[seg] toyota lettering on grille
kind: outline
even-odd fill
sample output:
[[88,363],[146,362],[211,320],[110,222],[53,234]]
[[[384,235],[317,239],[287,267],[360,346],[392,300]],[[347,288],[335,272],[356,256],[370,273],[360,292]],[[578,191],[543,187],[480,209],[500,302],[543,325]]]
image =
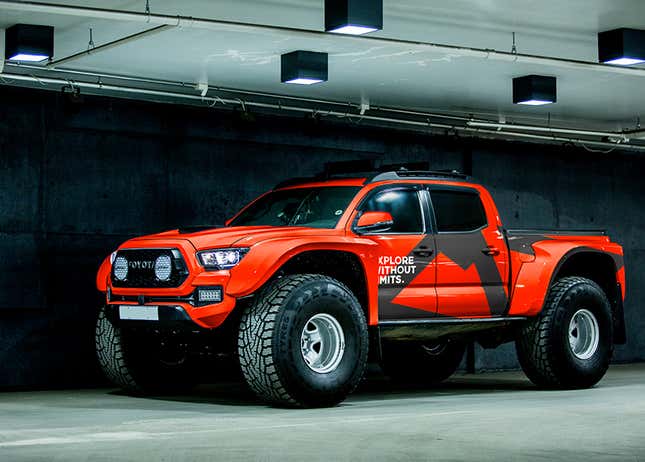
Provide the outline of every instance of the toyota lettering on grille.
[[129,261],[128,266],[129,264],[129,268],[134,269],[153,269],[154,267],[154,261],[139,261],[135,260],[133,261]]

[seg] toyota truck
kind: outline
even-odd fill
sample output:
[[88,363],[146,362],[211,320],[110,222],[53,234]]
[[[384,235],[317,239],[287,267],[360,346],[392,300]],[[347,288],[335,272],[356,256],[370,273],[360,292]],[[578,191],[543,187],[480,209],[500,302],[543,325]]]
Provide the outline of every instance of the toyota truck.
[[487,349],[514,341],[521,367],[532,382],[542,388],[586,388],[594,385],[606,374],[615,344],[626,343],[624,314],[625,276],[622,248],[601,230],[505,229],[490,193],[470,178],[454,171],[430,171],[415,165],[370,165],[352,162],[332,164],[321,175],[285,181],[250,203],[222,226],[181,228],[127,240],[102,262],[95,283],[106,298],[96,324],[96,350],[101,367],[114,384],[135,394],[165,393],[188,389],[200,380],[200,359],[207,353],[228,354],[235,358],[249,387],[265,402],[284,407],[321,407],[339,404],[359,385],[369,361],[379,362],[389,377],[431,385],[450,377],[460,365],[467,345],[475,341]]

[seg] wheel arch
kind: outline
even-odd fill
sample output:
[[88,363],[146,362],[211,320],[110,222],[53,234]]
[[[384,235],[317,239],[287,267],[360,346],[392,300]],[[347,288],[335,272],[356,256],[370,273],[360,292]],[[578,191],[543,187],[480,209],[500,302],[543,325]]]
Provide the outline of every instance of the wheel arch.
[[614,336],[614,343],[622,344],[626,342],[626,333],[623,306],[622,292],[617,275],[618,269],[615,260],[609,253],[597,249],[581,247],[568,251],[559,261],[552,272],[548,289],[558,280],[568,276],[577,276],[586,278],[596,283],[604,292],[609,300],[612,312]]
[[602,288],[610,302],[614,324],[614,344],[625,344],[625,325],[623,307],[624,285],[624,271],[621,248],[616,248],[616,253],[582,244],[572,246],[570,242],[560,242],[556,240],[547,240],[533,245],[534,255],[532,259],[522,264],[513,283],[511,302],[508,315],[534,317],[543,312],[549,290],[557,280],[567,276],[578,276],[587,278],[595,282]]
[[305,250],[292,256],[276,270],[273,277],[293,274],[308,273],[322,274],[333,278],[345,284],[357,298],[362,308],[369,325],[370,323],[370,297],[366,270],[360,257],[354,253],[346,250],[316,249],[318,250]]
[[597,283],[611,300],[614,291],[618,282],[616,276],[617,270],[615,262],[610,255],[605,252],[599,250],[588,248],[574,248],[565,254],[556,265],[551,276],[549,287],[557,280],[568,276],[578,276],[587,278]]

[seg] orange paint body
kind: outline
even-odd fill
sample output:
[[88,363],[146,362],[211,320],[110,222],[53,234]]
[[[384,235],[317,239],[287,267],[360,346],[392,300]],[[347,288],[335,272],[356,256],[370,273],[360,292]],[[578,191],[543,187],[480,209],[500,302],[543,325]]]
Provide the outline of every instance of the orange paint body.
[[[142,297],[187,297],[201,286],[221,286],[223,294],[221,302],[198,307],[186,301],[154,301],[146,304],[180,306],[197,325],[206,328],[217,328],[235,308],[238,299],[254,294],[292,258],[307,251],[333,251],[351,253],[360,263],[366,283],[366,311],[369,325],[377,325],[380,320],[415,319],[438,317],[476,318],[496,316],[535,316],[540,312],[554,273],[565,257],[575,251],[600,252],[611,256],[615,264],[616,283],[620,284],[623,299],[625,295],[625,274],[622,262],[622,248],[603,235],[513,234],[504,231],[494,202],[486,189],[470,182],[438,179],[402,179],[367,183],[364,178],[312,182],[282,189],[340,186],[361,187],[342,214],[333,230],[295,226],[234,226],[187,233],[174,230],[128,240],[117,249],[177,249],[186,265],[187,277],[176,287],[163,288],[143,287],[128,288],[114,286],[111,258],[106,258],[99,269],[96,281],[98,289],[105,292],[108,304],[138,304],[136,300],[116,301],[115,296]],[[356,234],[353,229],[360,215],[360,206],[373,192],[389,187],[415,187],[424,208],[425,226],[423,232],[403,234]],[[488,224],[470,233],[442,233],[433,228],[432,190],[437,187],[467,189],[479,195]],[[249,249],[237,265],[229,269],[211,270],[205,269],[196,255],[197,251],[236,247]]]

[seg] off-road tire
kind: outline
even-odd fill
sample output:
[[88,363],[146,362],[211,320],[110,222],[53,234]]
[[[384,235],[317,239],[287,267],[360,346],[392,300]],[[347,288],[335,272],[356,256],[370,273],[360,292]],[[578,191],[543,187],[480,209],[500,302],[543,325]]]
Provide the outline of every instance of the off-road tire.
[[197,384],[197,378],[193,365],[188,361],[184,363],[170,366],[159,361],[155,344],[145,342],[149,337],[134,335],[115,325],[109,320],[103,307],[99,312],[95,332],[95,344],[98,361],[105,375],[111,382],[130,394],[139,395],[176,393],[189,391]]
[[[283,407],[324,407],[333,406],[344,400],[356,387],[362,378],[366,367],[369,343],[366,319],[360,304],[348,287],[331,277],[314,274],[287,275],[267,285],[246,309],[242,316],[238,340],[240,365],[246,381],[252,390],[262,399],[271,404]],[[345,350],[338,366],[329,373],[318,373],[309,368],[304,359],[301,350],[301,335],[308,320],[317,313],[325,313],[334,317],[343,329]]]
[[384,373],[397,382],[433,386],[447,379],[457,370],[464,356],[465,346],[462,342],[449,341],[435,345],[427,345],[418,343],[394,342],[383,344],[382,349],[383,358],[382,363]]
[[[516,343],[516,348],[520,365],[530,380],[539,387],[565,389],[588,388],[596,384],[606,374],[613,351],[612,318],[610,304],[605,293],[595,282],[585,278],[572,276],[560,279],[554,283],[549,292],[543,311],[538,317],[527,322],[520,331]],[[574,355],[568,340],[568,326],[575,312],[581,308],[589,310],[597,320],[599,331],[599,342],[596,351],[590,358],[582,360]]]

